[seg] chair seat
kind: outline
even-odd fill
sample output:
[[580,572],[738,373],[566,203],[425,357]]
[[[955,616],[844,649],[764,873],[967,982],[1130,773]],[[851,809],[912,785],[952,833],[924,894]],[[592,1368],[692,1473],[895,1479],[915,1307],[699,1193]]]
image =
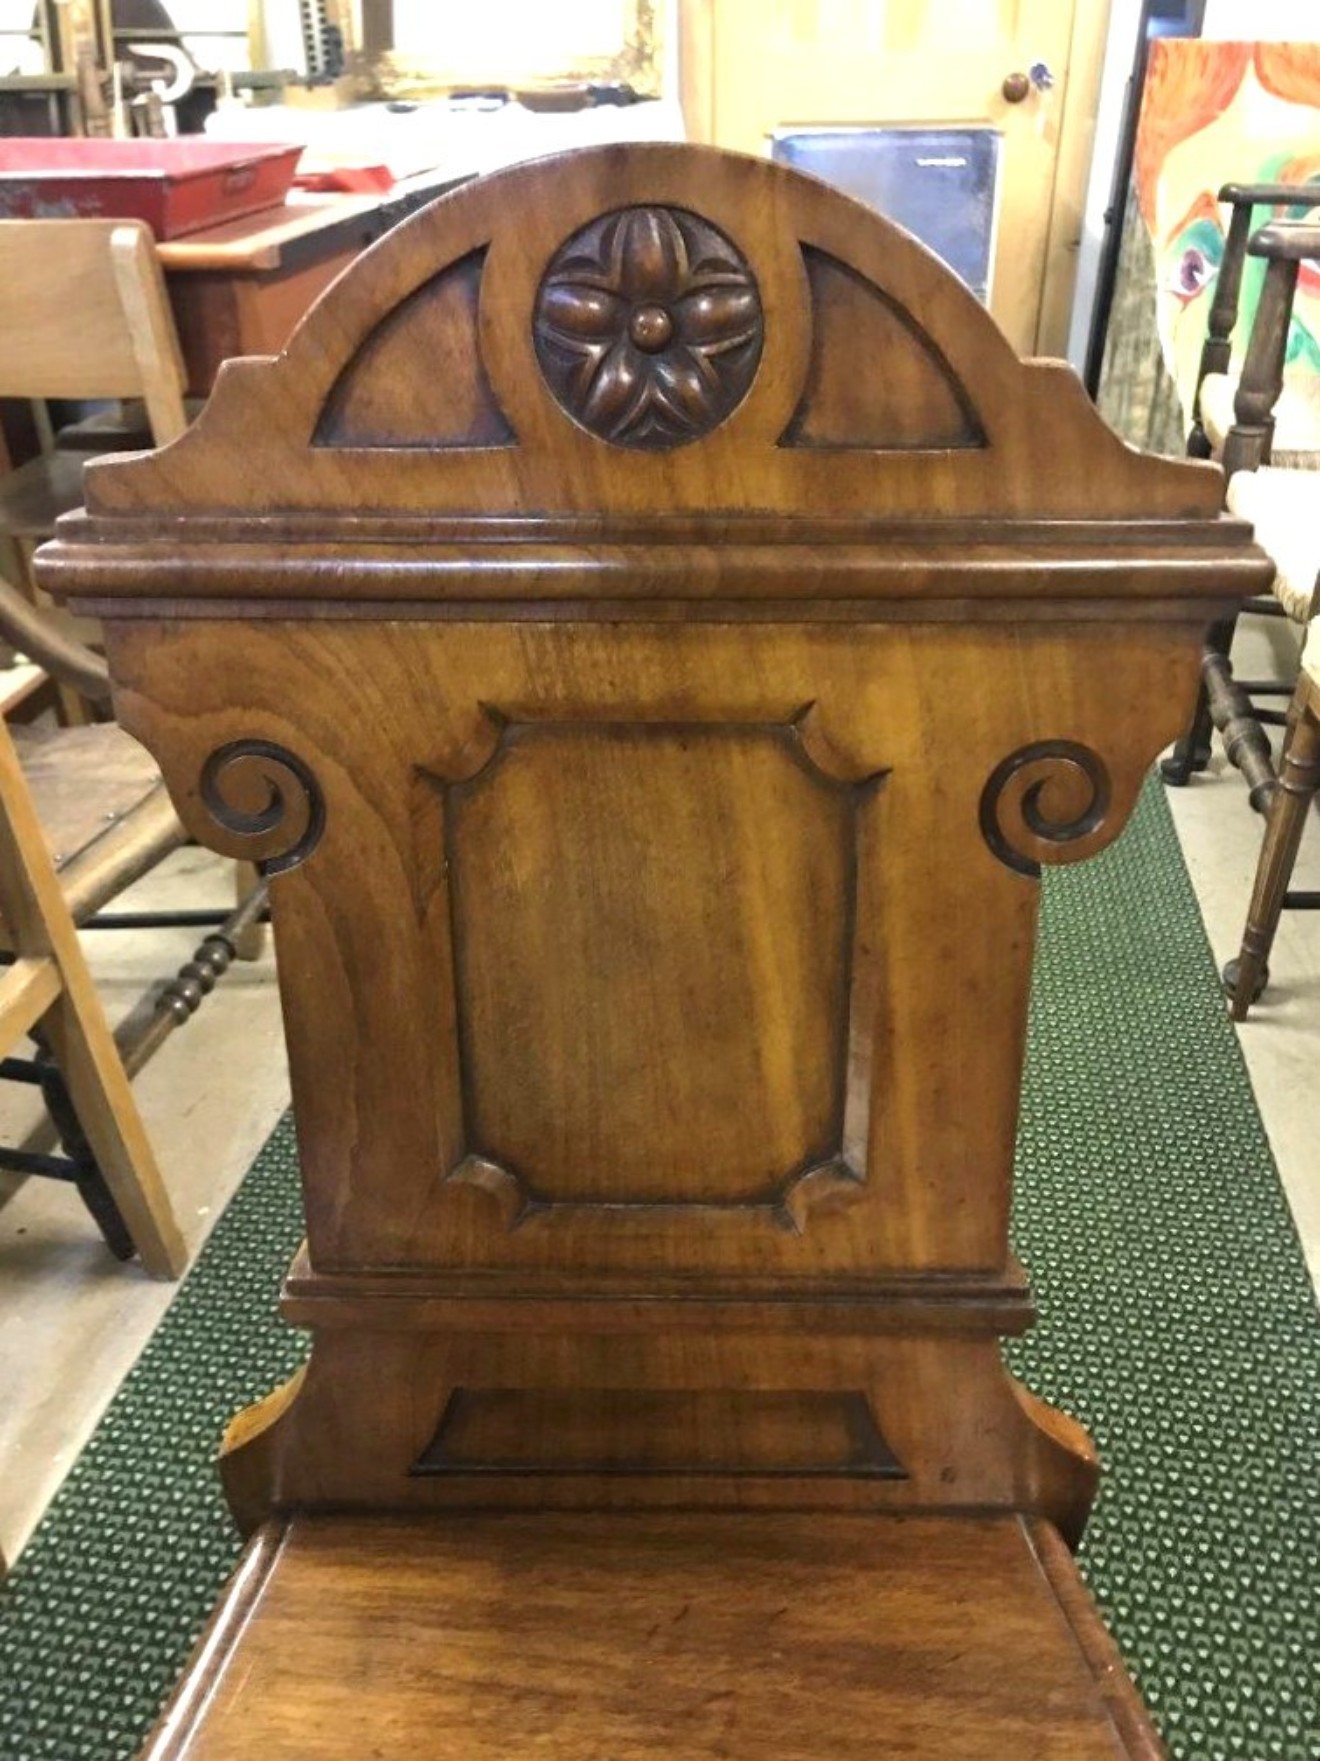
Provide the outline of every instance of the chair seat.
[[[150,754],[114,724],[94,724],[71,729],[15,728],[11,730],[25,779],[73,921],[81,924],[187,838]],[[0,918],[0,939],[8,940],[10,931]]]
[[257,1534],[145,1756],[146,1761],[362,1761],[524,1761],[533,1754],[562,1761],[875,1761],[884,1757],[939,1757],[941,1761],[1096,1761],[1162,1752],[1060,1539],[1048,1525],[1015,1517],[759,1514],[631,1514],[408,1518],[299,1515]]
[[[1275,425],[1271,448],[1272,462],[1279,467],[1320,471],[1320,403],[1300,393],[1292,384],[1286,382],[1275,407]],[[1210,374],[1202,381],[1199,406],[1202,424],[1215,456],[1222,454],[1228,433],[1235,421],[1234,404],[1238,387],[1238,377],[1225,374]]]
[[106,837],[116,824],[164,786],[154,760],[139,743],[111,722],[74,728],[16,727],[10,730],[56,868],[60,870]]
[[1253,524],[1258,542],[1269,554],[1278,571],[1271,590],[1293,620],[1306,623],[1316,608],[1317,576],[1320,572],[1320,484],[1312,473],[1263,466],[1260,470],[1237,472],[1230,480],[1227,492],[1228,510]]
[[1320,614],[1310,621],[1304,641],[1301,657],[1301,671],[1306,676],[1314,690],[1320,690]]
[[34,540],[49,537],[59,516],[81,506],[83,502],[82,476],[86,453],[57,450],[35,458],[0,479],[0,528],[7,536]]

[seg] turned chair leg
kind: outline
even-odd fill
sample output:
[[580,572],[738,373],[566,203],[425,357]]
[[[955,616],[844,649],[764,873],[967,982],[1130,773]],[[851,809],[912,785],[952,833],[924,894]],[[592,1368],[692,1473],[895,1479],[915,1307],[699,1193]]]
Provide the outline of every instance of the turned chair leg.
[[[1168,786],[1184,786],[1193,773],[1205,770],[1210,759],[1212,726],[1209,695],[1202,671],[1192,716],[1169,756],[1159,766],[1162,779]],[[1228,656],[1235,632],[1236,616],[1214,623],[1206,637],[1206,651],[1224,657]]]
[[[265,944],[266,930],[264,923],[257,917],[243,928],[234,939],[234,951],[237,958],[244,961],[253,961],[261,957]],[[240,860],[235,862],[235,904],[240,907],[262,882],[261,873],[255,864]]]
[[1240,953],[1223,969],[1223,981],[1230,998],[1231,1018],[1241,1022],[1268,982],[1268,961],[1305,824],[1308,807],[1320,787],[1320,721],[1313,711],[1303,711],[1294,721],[1281,760],[1277,785],[1268,812],[1267,827]]

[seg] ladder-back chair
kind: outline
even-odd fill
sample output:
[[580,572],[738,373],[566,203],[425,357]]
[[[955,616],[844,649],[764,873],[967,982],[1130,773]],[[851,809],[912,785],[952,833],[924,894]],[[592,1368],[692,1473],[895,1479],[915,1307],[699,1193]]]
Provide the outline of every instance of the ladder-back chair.
[[1215,466],[1140,457],[1106,430],[1068,368],[1019,361],[974,298],[914,239],[838,193],[777,165],[703,148],[643,146],[567,154],[469,185],[392,231],[321,298],[277,360],[229,363],[201,420],[166,456],[90,467],[88,509],[43,556],[47,585],[105,620],[119,715],[157,757],[196,837],[271,875],[308,1228],[282,1311],[315,1336],[306,1372],[235,1421],[224,1444],[224,1483],[252,1546],[147,1754],[164,1757],[742,1757],[1154,1755],[1159,1746],[1070,1561],[1098,1476],[1085,1432],[1012,1381],[998,1347],[1033,1318],[1007,1225],[1041,865],[1087,859],[1117,836],[1192,684],[1206,621],[1270,576],[1245,524],[1222,517]]

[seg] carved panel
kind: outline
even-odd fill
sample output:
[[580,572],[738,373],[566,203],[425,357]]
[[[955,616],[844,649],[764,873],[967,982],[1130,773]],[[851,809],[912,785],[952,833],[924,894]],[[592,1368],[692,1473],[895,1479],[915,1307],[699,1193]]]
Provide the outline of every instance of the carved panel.
[[465,1152],[450,1177],[485,1189],[505,1205],[510,1228],[553,1208],[714,1206],[758,1209],[780,1226],[799,1228],[808,1205],[858,1188],[865,1163],[867,1097],[847,1090],[854,996],[866,981],[854,958],[859,839],[875,781],[825,773],[834,756],[807,716],[784,726],[506,724],[485,766],[442,790]]
[[691,212],[659,206],[625,209],[603,216],[565,241],[552,259],[538,293],[534,329],[537,356],[546,379],[561,406],[590,433],[621,446],[659,451],[697,439],[722,423],[740,405],[755,377],[765,335],[759,288],[745,257],[724,233]]
[[479,343],[477,309],[486,251],[476,249],[430,278],[399,304],[368,334],[336,381],[317,424],[314,444],[321,447],[448,449],[500,447],[515,439],[487,379]]
[[812,295],[812,348],[807,385],[781,444],[795,448],[890,450],[982,447],[985,439],[966,392],[938,349],[913,318],[853,268],[810,245],[802,250]]
[[415,1476],[604,1474],[608,1475],[713,1476],[903,1479],[907,1475],[877,1425],[869,1400],[860,1392],[813,1392],[744,1390],[646,1390],[628,1389],[456,1389],[448,1399],[437,1431],[410,1471]]

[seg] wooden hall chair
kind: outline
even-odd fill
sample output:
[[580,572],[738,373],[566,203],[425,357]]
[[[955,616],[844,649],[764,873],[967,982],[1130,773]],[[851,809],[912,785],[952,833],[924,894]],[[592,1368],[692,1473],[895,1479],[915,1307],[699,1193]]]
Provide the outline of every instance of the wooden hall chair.
[[202,419],[167,456],[90,466],[87,505],[39,560],[48,587],[104,619],[119,716],[157,756],[194,835],[263,864],[272,889],[308,1226],[282,1311],[315,1334],[307,1370],[232,1424],[221,1467],[250,1549],[146,1754],[164,1758],[644,1756],[1151,1757],[1159,1745],[1070,1561],[1098,1476],[1089,1439],[1006,1375],[997,1341],[1028,1326],[1033,1306],[1007,1231],[1040,865],[1087,858],[1116,836],[1193,680],[1205,622],[1270,575],[1244,524],[1221,516],[1217,468],[1132,454],[1103,426],[1068,368],[1019,362],[976,300],[915,240],[835,191],[771,163],[696,147],[631,146],[548,159],[465,187],[396,228],[324,295],[277,360],[230,363]]

